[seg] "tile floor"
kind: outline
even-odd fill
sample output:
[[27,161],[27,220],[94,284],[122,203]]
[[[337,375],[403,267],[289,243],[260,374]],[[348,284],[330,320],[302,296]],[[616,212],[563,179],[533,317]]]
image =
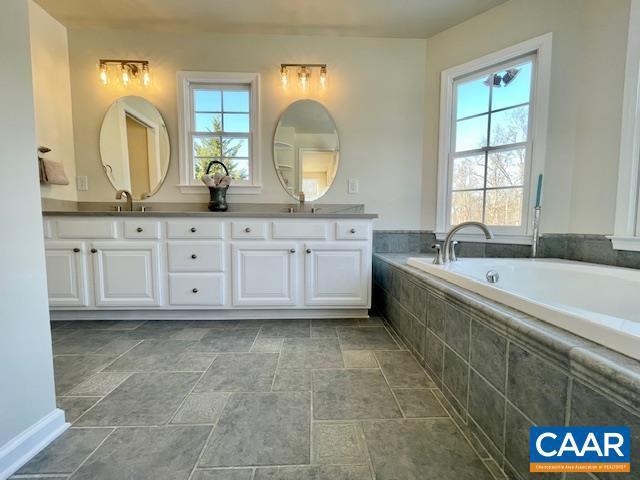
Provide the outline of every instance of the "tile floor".
[[56,386],[59,407],[64,409],[72,427],[26,465],[12,478],[131,479],[254,480],[334,480],[491,479],[489,460],[482,460],[442,407],[434,383],[377,317],[364,320],[287,320],[198,322],[134,321],[55,322],[52,329]]

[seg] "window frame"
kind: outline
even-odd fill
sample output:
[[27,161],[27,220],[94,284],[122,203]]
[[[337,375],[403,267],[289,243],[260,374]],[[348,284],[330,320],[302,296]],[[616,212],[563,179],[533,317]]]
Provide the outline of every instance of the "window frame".
[[[250,96],[250,131],[248,136],[249,164],[250,181],[234,182],[229,188],[229,194],[257,194],[262,192],[261,178],[260,131],[260,75],[255,73],[208,72],[180,71],[177,74],[177,98],[179,133],[179,152],[180,182],[178,186],[182,193],[203,194],[204,184],[193,177],[193,171],[194,165],[192,151],[192,144],[194,133],[193,117],[194,119],[193,89],[199,87],[215,89],[217,87],[232,86],[248,88]],[[217,136],[213,131],[211,136]]]
[[[523,187],[523,203],[522,222],[520,226],[492,226],[498,242],[531,244],[531,237],[533,216],[530,207],[535,203],[535,189],[533,184],[544,169],[548,112],[552,38],[552,33],[543,35],[443,71],[441,75],[440,124],[439,135],[436,234],[437,238],[443,238],[450,227],[451,195],[451,176],[455,151],[454,127],[455,117],[455,83],[459,79],[491,72],[507,63],[523,60],[529,57],[533,57],[532,82],[532,91],[529,101],[529,134],[526,142],[527,154]],[[470,241],[485,241],[484,236],[473,232],[460,232],[460,237]]]
[[640,0],[632,0],[630,10],[623,101],[617,192],[614,234],[610,237],[614,249],[621,250],[640,251],[640,24]]

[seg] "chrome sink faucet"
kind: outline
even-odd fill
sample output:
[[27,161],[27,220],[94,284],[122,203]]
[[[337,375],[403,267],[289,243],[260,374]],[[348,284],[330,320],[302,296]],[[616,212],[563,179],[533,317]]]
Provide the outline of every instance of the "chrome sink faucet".
[[128,211],[133,211],[133,200],[132,195],[129,191],[125,190],[118,190],[116,193],[116,198],[117,200],[121,200],[123,196],[125,196],[127,201]]
[[458,231],[467,227],[475,227],[484,232],[486,239],[493,239],[494,235],[487,225],[481,222],[471,221],[461,223],[450,228],[450,229],[445,238],[443,247],[444,253],[442,257],[439,255],[434,259],[434,263],[441,265],[457,260],[455,253],[455,246],[458,242],[453,241],[453,237]]

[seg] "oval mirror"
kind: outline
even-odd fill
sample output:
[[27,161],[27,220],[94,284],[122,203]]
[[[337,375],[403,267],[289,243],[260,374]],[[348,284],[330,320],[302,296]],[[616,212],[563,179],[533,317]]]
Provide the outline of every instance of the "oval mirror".
[[315,100],[300,100],[289,105],[280,118],[274,135],[273,150],[274,163],[280,181],[287,192],[297,200],[302,192],[306,201],[316,200],[323,196],[331,186],[335,178],[339,162],[339,139],[335,124],[327,109]]
[[115,190],[126,190],[132,193],[133,198],[139,200],[152,195],[159,189],[168,171],[170,152],[170,144],[164,120],[155,106],[147,100],[138,96],[126,96],[118,99],[111,105],[103,120],[100,136],[100,152],[103,168]]

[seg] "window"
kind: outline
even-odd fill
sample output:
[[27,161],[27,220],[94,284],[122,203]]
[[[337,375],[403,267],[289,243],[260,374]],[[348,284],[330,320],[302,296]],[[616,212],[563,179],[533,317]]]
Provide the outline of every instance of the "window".
[[625,74],[620,151],[618,174],[618,184],[614,234],[611,238],[614,249],[640,251],[640,26],[640,0],[631,1]]
[[[443,233],[453,225],[467,221],[480,221],[490,225],[497,234],[524,236],[528,231],[532,173],[542,172],[546,115],[546,100],[548,88],[548,54],[550,34],[446,71],[442,75],[442,98],[438,192],[438,232]],[[534,151],[534,137],[538,140]]]
[[[190,72],[178,72],[181,156],[181,190],[189,192],[203,192],[201,179],[211,161],[221,161],[227,168],[232,179],[231,192],[236,193],[258,193],[260,188],[259,156],[257,152],[259,145],[259,124],[258,107],[259,86],[257,74],[242,74]],[[220,171],[220,166],[214,166],[211,171]]]

